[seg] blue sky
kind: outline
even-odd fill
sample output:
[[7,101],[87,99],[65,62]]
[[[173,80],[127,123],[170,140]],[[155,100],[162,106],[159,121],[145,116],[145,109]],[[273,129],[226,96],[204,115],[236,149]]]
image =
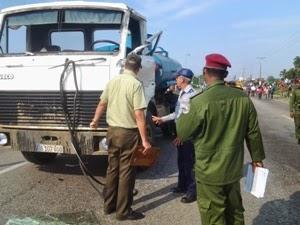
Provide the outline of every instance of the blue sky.
[[[260,60],[257,57],[266,57],[261,61],[262,65],[262,72],[265,77],[271,75],[278,77],[280,71],[284,69],[288,69],[292,67],[293,60],[296,56],[300,56],[300,1],[298,0],[220,0],[134,0],[114,1],[104,1],[107,2],[123,2],[145,15],[148,21],[148,31],[154,33],[160,30],[164,31],[160,44],[161,46],[168,50],[171,57],[177,59],[183,66],[191,68],[196,73],[200,73],[205,62],[204,58],[206,54],[215,53],[220,53],[226,56],[230,61],[232,65],[229,79],[239,77],[243,74],[247,76],[258,77]],[[0,8],[4,8],[10,6],[41,2],[49,2],[49,0],[0,0]]]

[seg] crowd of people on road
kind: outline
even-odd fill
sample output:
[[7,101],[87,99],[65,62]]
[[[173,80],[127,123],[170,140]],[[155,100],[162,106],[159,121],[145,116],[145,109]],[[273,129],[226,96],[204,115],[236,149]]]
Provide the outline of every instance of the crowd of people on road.
[[273,83],[269,83],[260,81],[258,82],[249,82],[245,87],[247,94],[247,95],[252,97],[257,96],[259,100],[260,99],[264,96],[265,99],[269,100],[273,99],[274,93],[275,93],[276,85],[273,81]]
[[[160,124],[169,120],[175,120],[176,126],[176,137],[174,142],[177,147],[178,159],[177,163],[179,171],[177,186],[170,191],[177,193],[185,193],[180,202],[187,203],[197,200],[201,217],[202,225],[223,224],[233,224],[240,225],[244,224],[243,206],[240,189],[240,180],[242,175],[244,144],[245,139],[252,158],[253,167],[263,167],[262,161],[265,157],[264,149],[255,108],[250,98],[243,91],[226,86],[224,80],[228,73],[227,68],[231,66],[230,62],[221,54],[211,54],[206,56],[203,70],[204,78],[207,84],[207,89],[202,93],[196,93],[190,84],[194,73],[189,69],[184,68],[175,73],[176,84],[180,90],[176,106],[175,112],[163,117],[152,116],[153,123]],[[120,75],[109,81],[101,96],[93,119],[90,124],[90,128],[96,128],[99,120],[106,110],[106,119],[109,126],[107,135],[108,153],[108,164],[106,183],[104,189],[104,214],[116,213],[117,220],[135,220],[145,218],[142,213],[132,210],[134,183],[135,185],[135,173],[130,161],[132,155],[140,142],[144,148],[145,156],[151,151],[151,147],[146,130],[146,122],[144,112],[146,105],[142,84],[138,79],[138,72],[142,66],[141,57],[135,54],[131,54],[126,58],[125,69]]]

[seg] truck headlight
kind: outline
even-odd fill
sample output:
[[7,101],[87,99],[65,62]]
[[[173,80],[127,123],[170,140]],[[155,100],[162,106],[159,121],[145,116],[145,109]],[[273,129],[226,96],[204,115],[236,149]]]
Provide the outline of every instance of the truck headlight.
[[7,134],[3,133],[0,133],[0,146],[3,146],[7,144],[8,142],[8,138]]

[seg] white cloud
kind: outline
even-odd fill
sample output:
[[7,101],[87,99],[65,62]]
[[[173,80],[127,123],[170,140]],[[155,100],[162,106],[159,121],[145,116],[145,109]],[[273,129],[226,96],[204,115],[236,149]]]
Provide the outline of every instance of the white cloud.
[[298,16],[291,16],[289,17],[280,18],[260,19],[254,19],[242,21],[232,24],[232,27],[236,29],[244,30],[249,29],[260,29],[277,30],[294,27],[299,27],[300,25],[300,17]]
[[185,7],[176,13],[171,19],[180,19],[185,17],[189,17],[204,11],[209,8],[213,6],[214,5],[216,1],[212,1],[208,2],[204,2],[196,5],[190,5],[187,7]]
[[182,7],[186,4],[188,4],[189,0],[163,0],[165,1],[157,0],[144,0],[142,4],[139,2],[140,3],[136,3],[141,6],[141,10],[143,14],[145,14],[150,17],[160,17],[164,15],[165,13],[169,13],[174,12]]

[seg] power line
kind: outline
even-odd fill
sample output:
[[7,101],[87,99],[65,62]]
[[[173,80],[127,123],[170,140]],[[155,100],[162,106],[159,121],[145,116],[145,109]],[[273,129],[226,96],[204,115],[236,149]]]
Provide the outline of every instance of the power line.
[[300,39],[298,35],[299,31],[299,30],[295,32],[290,35],[286,40],[281,42],[282,43],[278,45],[279,47],[272,50],[269,53],[263,54],[266,55],[269,57],[271,57],[277,54],[282,50],[293,45],[297,43],[298,42],[294,42],[299,38]]

